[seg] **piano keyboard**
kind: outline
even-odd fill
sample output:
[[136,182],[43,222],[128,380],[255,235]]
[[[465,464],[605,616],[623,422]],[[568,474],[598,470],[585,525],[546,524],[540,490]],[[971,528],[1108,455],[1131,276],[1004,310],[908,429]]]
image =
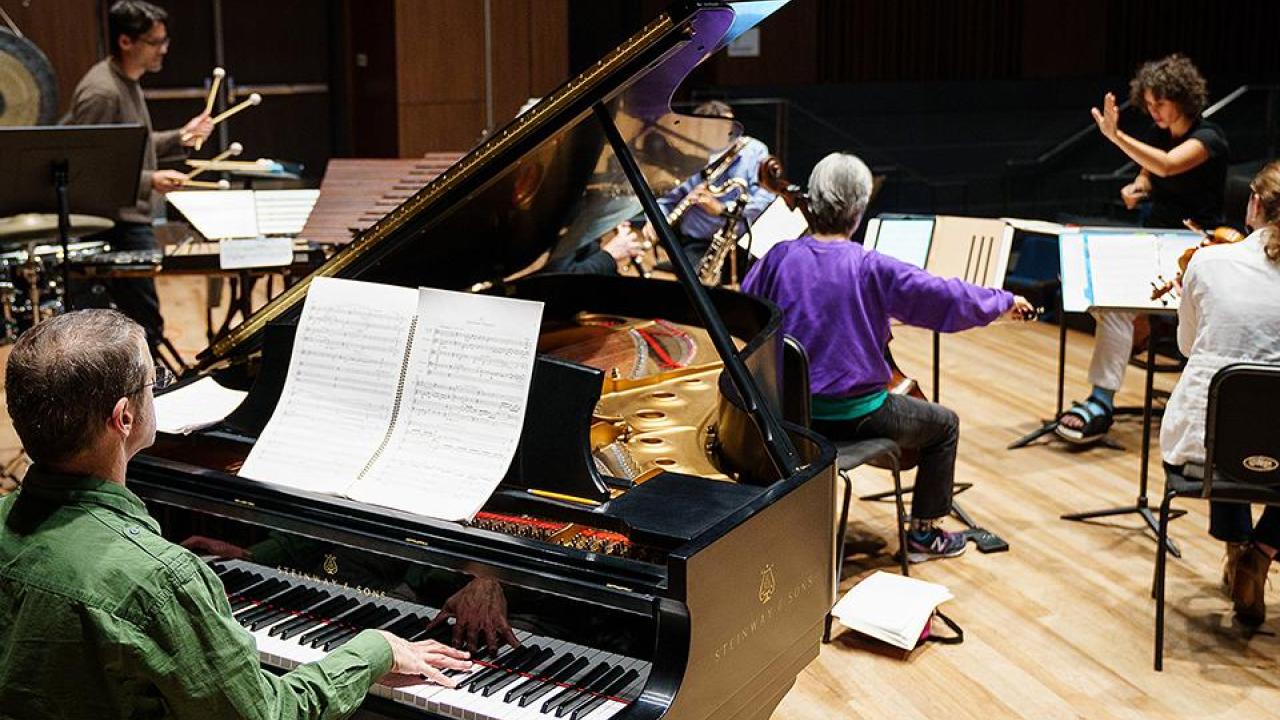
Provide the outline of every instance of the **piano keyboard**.
[[[453,689],[404,676],[395,676],[391,685],[375,684],[369,694],[459,720],[546,720],[559,717],[571,720],[606,720],[630,705],[647,682],[650,666],[647,662],[515,629],[521,647],[473,653],[474,666],[470,671],[446,671],[459,685]],[[426,627],[438,610],[398,599],[372,596],[346,587],[280,573],[264,567],[237,560],[217,560],[210,565],[223,581],[234,616],[255,639],[262,664],[286,671],[321,658],[365,628],[382,629],[410,640],[434,639],[446,642],[451,630],[446,624],[427,632]]]

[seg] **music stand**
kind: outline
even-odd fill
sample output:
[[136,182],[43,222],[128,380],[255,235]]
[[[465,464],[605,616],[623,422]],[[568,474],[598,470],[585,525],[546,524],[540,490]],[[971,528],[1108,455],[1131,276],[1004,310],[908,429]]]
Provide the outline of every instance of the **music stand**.
[[71,301],[68,245],[71,212],[116,218],[121,208],[132,206],[136,203],[147,130],[141,124],[111,125],[0,127],[0,157],[5,158],[4,171],[0,173],[0,216],[37,212],[56,213],[59,217],[59,239],[62,249],[63,298],[69,310]]
[[[1061,234],[1059,240],[1062,275],[1062,312],[1079,312],[1092,309],[1107,309],[1173,315],[1177,313],[1178,298],[1172,294],[1152,300],[1150,291],[1157,283],[1175,276],[1178,270],[1176,262],[1185,249],[1196,246],[1201,240],[1199,233],[1179,230],[1106,228],[1083,229]],[[1137,496],[1132,504],[1091,511],[1062,514],[1061,520],[1084,521],[1130,514],[1138,514],[1158,537],[1158,526],[1147,497],[1155,365],[1155,344],[1153,340],[1148,342],[1142,414],[1143,431]],[[1168,551],[1176,557],[1182,556],[1173,539],[1166,538]]]

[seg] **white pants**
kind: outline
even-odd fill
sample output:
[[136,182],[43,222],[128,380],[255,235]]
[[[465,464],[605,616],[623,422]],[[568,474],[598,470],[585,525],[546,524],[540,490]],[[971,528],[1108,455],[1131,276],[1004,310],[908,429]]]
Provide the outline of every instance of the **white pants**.
[[1107,390],[1116,391],[1120,389],[1132,350],[1136,313],[1117,311],[1096,311],[1091,313],[1097,322],[1095,337],[1095,344],[1088,375],[1089,382],[1093,385]]

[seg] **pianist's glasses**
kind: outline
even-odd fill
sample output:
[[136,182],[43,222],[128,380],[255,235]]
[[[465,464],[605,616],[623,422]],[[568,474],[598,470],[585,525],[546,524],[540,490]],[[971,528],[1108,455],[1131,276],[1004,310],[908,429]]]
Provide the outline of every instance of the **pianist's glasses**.
[[157,365],[154,370],[154,380],[150,383],[145,383],[141,385],[127,395],[133,396],[145,388],[149,384],[153,387],[153,391],[158,391],[167,387],[175,380],[175,376],[165,367],[161,365]]

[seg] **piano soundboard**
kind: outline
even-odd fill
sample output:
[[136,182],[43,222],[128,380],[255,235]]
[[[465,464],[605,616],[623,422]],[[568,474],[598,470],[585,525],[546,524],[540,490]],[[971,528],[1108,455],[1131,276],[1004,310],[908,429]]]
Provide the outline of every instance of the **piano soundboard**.
[[[539,720],[608,720],[634,702],[647,681],[651,664],[645,661],[515,629],[519,648],[482,649],[473,655],[475,662],[471,671],[445,671],[459,684],[455,689],[407,677],[374,686],[370,694],[388,701],[460,720],[504,719]],[[286,671],[321,658],[365,629],[381,629],[412,641],[433,639],[448,643],[451,626],[446,624],[426,629],[438,609],[271,569],[240,560],[214,560],[210,564],[223,582],[235,619],[254,637],[262,664]]]

